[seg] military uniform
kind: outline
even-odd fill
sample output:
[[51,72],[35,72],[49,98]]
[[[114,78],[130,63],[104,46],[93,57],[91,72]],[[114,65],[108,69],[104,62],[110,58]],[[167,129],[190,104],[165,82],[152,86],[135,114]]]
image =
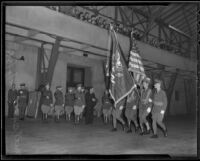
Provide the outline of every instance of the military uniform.
[[55,93],[54,92],[55,102],[54,106],[55,110],[55,113],[57,117],[58,120],[59,118],[59,117],[62,111],[64,111],[64,105],[63,94],[61,90],[58,89],[62,87],[61,86],[57,86],[57,89]]
[[74,93],[66,93],[65,98],[65,105],[66,119],[68,114],[69,118],[70,121],[71,114],[73,111],[74,104],[75,98],[75,97]]
[[102,98],[102,107],[105,124],[106,122],[107,124],[107,120],[110,118],[112,110],[112,105],[110,97],[108,95],[104,94]]
[[146,118],[149,113],[147,111],[148,107],[151,107],[152,105],[152,104],[150,100],[152,100],[152,93],[151,89],[143,89],[141,92],[141,96],[140,100],[141,98],[139,105],[139,115],[140,123],[143,123],[147,122]]
[[84,109],[85,105],[85,97],[84,93],[77,91],[75,93],[74,111],[76,118],[77,116],[77,121],[75,118],[75,122],[79,122],[79,118]]
[[114,127],[112,131],[116,131],[117,130],[116,125],[117,127],[117,120],[118,120],[122,123],[123,131],[125,130],[125,123],[121,116],[123,108],[120,107],[124,107],[125,99],[124,99],[122,100],[118,103],[117,104],[115,108],[114,106],[112,110],[113,122],[113,127]]
[[165,91],[164,92],[161,88],[160,91],[156,91],[154,94],[153,99],[153,107],[152,111],[153,127],[154,135],[157,135],[157,123],[164,131],[166,137],[166,128],[162,121],[163,121],[164,114],[166,110],[167,106],[167,97]]
[[[141,90],[141,95],[139,105],[139,116],[140,126],[142,131],[141,135],[145,134],[149,134],[150,133],[150,129],[149,124],[146,118],[150,113],[151,112],[152,104],[152,91],[148,86],[146,90],[145,88]],[[143,81],[143,84],[145,81],[148,85],[150,83],[150,79],[149,78],[145,78]],[[144,123],[147,127],[147,131],[145,133],[143,129],[143,125]]]
[[131,132],[131,121],[133,121],[136,129],[137,131],[139,126],[137,120],[137,112],[139,100],[139,95],[138,95],[136,90],[135,90],[130,94],[132,95],[129,95],[127,100],[125,112],[125,115],[128,121],[129,129],[127,132]]
[[[29,93],[27,89],[19,89],[18,92],[18,102],[19,114],[19,118],[22,120],[24,120],[26,107],[27,107],[29,99]],[[20,84],[20,86],[25,86],[24,82],[23,84]]]
[[[47,118],[48,113],[50,112],[51,107],[50,106],[53,102],[53,98],[51,90],[47,90],[46,87],[42,93],[42,103],[41,107],[43,115],[47,116],[45,117]],[[44,116],[43,117],[44,119]]]
[[88,124],[92,124],[93,122],[93,117],[94,113],[93,115],[94,108],[97,103],[98,100],[97,99],[95,95],[95,93],[90,93],[90,89],[89,92],[86,93],[85,98],[86,105],[85,110],[85,123]]
[[17,97],[18,93],[16,89],[12,90],[14,89],[9,89],[8,94],[8,108],[9,106],[8,111],[8,117],[13,118],[14,116],[14,109],[16,108],[14,108],[17,102],[15,101],[17,101]]

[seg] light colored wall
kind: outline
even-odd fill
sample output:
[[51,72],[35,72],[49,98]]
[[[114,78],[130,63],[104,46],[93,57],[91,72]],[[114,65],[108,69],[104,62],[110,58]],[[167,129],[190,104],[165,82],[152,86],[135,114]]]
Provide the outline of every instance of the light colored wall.
[[[90,24],[76,19],[72,17],[53,11],[45,7],[39,6],[10,6],[6,8],[6,22],[11,23],[18,25],[24,24],[23,26],[37,30],[49,33],[54,33],[55,35],[67,38],[71,38],[71,39],[90,44],[106,49],[108,49],[108,42],[109,37],[108,35],[108,31],[99,27]],[[160,49],[155,48],[147,44],[138,41],[137,44],[143,58],[162,64],[185,70],[191,70],[196,71],[196,66],[197,62],[188,59]],[[117,34],[119,42],[125,54],[128,55],[130,47],[130,42],[129,37],[119,34]],[[106,52],[101,50],[95,49],[89,49],[87,50],[94,50],[95,52],[105,56]],[[63,42],[63,44],[69,45],[71,42]]]
[[[67,68],[67,64],[74,64],[79,65],[85,67],[91,67],[91,78],[84,79],[86,80],[91,79],[92,86],[94,86],[95,92],[97,97],[99,100],[97,107],[99,110],[101,106],[101,97],[104,91],[105,87],[104,82],[104,78],[102,64],[102,60],[95,58],[90,58],[81,56],[77,56],[78,52],[74,52],[69,54],[66,52],[61,52],[59,56],[57,64],[56,64],[52,82],[52,92],[54,92],[56,87],[58,84],[63,86],[63,91],[65,91],[66,85]],[[35,83],[37,64],[37,48],[29,45],[21,45],[14,43],[10,43],[6,42],[6,49],[15,49],[15,56],[19,56],[24,55],[25,57],[25,62],[17,61],[13,69],[12,68],[15,78],[14,82],[16,83],[18,87],[21,82],[25,82],[30,90],[35,90]],[[187,110],[186,111],[185,94],[183,81],[181,78],[177,78],[174,90],[179,90],[180,99],[177,103],[175,100],[174,92],[172,96],[170,112],[171,115],[186,114]],[[9,87],[12,82],[14,77],[7,76],[9,71],[10,70],[6,70],[6,101],[7,99],[7,92]],[[167,87],[169,83],[169,78],[165,78]],[[195,110],[195,104],[191,106],[193,113]],[[7,113],[7,103],[6,105],[6,115]],[[194,95],[195,97],[195,86],[194,87]],[[51,51],[45,50],[49,53]],[[195,82],[193,84],[195,85]]]
[[[102,108],[101,107],[101,98],[105,89],[102,63],[100,59],[98,60],[93,58],[89,58],[75,55],[76,53],[69,54],[65,52],[61,52],[59,56],[55,69],[52,81],[52,92],[56,92],[55,91],[57,85],[62,85],[63,87],[63,92],[65,92],[66,84],[67,68],[67,64],[71,64],[80,65],[84,67],[90,67],[91,69],[91,78],[85,78],[85,83],[86,85],[90,84],[90,80],[88,79],[91,79],[92,86],[94,87],[96,95],[99,101],[96,107],[98,109]],[[25,82],[29,90],[35,90],[36,73],[37,69],[37,51],[38,51],[37,47],[32,46],[28,45],[22,45],[14,43],[6,42],[6,48],[9,49],[13,49],[16,51],[15,54],[16,57],[23,55],[24,55],[25,59],[25,61],[17,61],[15,64],[14,68],[12,68],[13,75],[12,77],[8,75],[10,70],[6,70],[6,101],[7,99],[7,93],[10,86],[12,82],[16,83],[17,87],[19,87],[20,83]],[[7,103],[6,105],[6,116],[8,110]],[[49,54],[51,50],[46,50],[47,54]],[[87,77],[90,74],[86,74]]]

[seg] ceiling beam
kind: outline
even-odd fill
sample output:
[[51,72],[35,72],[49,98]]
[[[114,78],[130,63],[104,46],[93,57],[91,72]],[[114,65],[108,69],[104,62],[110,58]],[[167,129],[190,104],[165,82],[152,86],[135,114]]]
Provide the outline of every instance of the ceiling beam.
[[[165,23],[162,19],[158,18],[156,18],[155,21],[156,23],[164,25],[166,28],[170,28],[177,32],[178,33],[185,36],[186,37],[190,38],[191,40],[191,37],[183,32],[179,30],[177,30],[173,27],[172,29],[169,24]],[[132,10],[133,10],[139,14],[146,18],[150,17],[147,15],[142,11],[134,7],[127,7],[130,8]]]
[[182,5],[178,7],[178,8],[171,12],[169,12],[171,13],[166,16],[162,17],[162,21],[163,19],[164,21],[172,16],[174,16],[174,14],[180,11],[181,9],[182,11],[182,7],[187,4],[182,4]]
[[[132,22],[131,21],[126,14],[121,6],[119,6],[119,10],[121,14],[121,16],[122,18],[124,14],[124,16],[129,23],[129,25],[132,25]],[[127,23],[126,22],[126,24],[127,24]]]

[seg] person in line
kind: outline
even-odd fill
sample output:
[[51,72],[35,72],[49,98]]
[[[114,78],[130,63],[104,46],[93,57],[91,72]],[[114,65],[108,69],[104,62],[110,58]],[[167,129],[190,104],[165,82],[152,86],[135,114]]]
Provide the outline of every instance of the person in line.
[[[82,93],[84,97],[84,101],[82,102],[85,102],[85,95],[87,92],[86,88],[84,87],[81,88],[81,93]],[[85,113],[85,109],[84,107],[80,115],[80,119],[82,119],[84,117]],[[86,106],[85,103],[84,106]]]
[[113,122],[113,129],[110,131],[114,132],[117,131],[117,120],[119,120],[122,124],[122,128],[124,132],[125,130],[125,122],[121,116],[122,115],[122,111],[124,107],[125,99],[123,99],[115,105],[117,106],[115,108],[114,106],[112,110]]
[[53,97],[51,89],[50,91],[50,86],[48,82],[45,86],[45,87],[42,93],[41,100],[41,102],[42,106],[41,104],[42,115],[43,113],[42,118],[43,120],[47,120],[48,114],[50,111],[52,107],[53,109]]
[[[152,91],[149,87],[150,82],[150,78],[144,78],[142,82],[143,88],[141,91],[141,96],[139,104],[139,118],[141,131],[140,135],[143,135],[150,134],[150,128],[149,123],[146,118],[147,118],[147,117],[151,111],[152,103]],[[147,129],[148,130],[144,131],[143,124],[145,124]]]
[[64,99],[63,95],[62,88],[61,86],[57,86],[56,89],[55,94],[54,92],[55,102],[54,106],[55,110],[55,121],[59,121],[59,118],[62,112],[64,112],[64,101],[63,97]]
[[8,94],[8,118],[13,118],[14,117],[14,113],[15,107],[17,103],[17,94],[18,94],[16,89],[16,85],[13,83],[11,88],[9,89]]
[[103,116],[103,120],[106,125],[111,119],[112,104],[111,101],[108,90],[107,89],[104,93],[104,94],[102,98],[102,104]]
[[79,123],[80,121],[80,116],[83,111],[85,107],[85,98],[84,93],[81,92],[81,84],[78,84],[77,87],[77,91],[75,93],[75,99],[74,106],[75,120],[75,124]]
[[19,119],[22,120],[24,120],[25,116],[26,107],[27,107],[29,99],[29,92],[25,87],[25,83],[21,83],[20,85],[20,89],[18,91],[18,95],[17,93],[18,97],[17,99],[18,101],[19,115]]
[[153,105],[152,114],[153,124],[152,122],[153,128],[153,136],[150,138],[158,138],[157,131],[157,124],[161,127],[164,133],[164,136],[167,137],[167,130],[165,124],[163,123],[163,119],[166,111],[167,105],[167,97],[165,91],[161,88],[162,82],[160,79],[155,79],[155,83],[154,87],[156,88],[156,92],[154,93],[153,100]]
[[132,132],[131,127],[131,121],[133,121],[135,126],[135,132],[137,132],[139,128],[138,122],[137,119],[137,111],[138,107],[139,99],[140,98],[138,92],[136,88],[134,88],[134,89],[128,96],[126,106],[125,113],[126,119],[127,117],[128,125],[129,129],[128,129],[127,133],[131,133]]
[[85,98],[86,105],[85,110],[85,123],[88,124],[92,124],[93,122],[93,118],[94,108],[97,103],[97,99],[94,92],[94,88],[93,87],[89,87],[89,92],[86,93]]
[[74,95],[72,87],[70,87],[69,86],[68,91],[65,96],[65,107],[66,119],[67,121],[67,116],[69,121],[71,120],[71,114],[73,111],[74,103],[75,99],[75,95]]

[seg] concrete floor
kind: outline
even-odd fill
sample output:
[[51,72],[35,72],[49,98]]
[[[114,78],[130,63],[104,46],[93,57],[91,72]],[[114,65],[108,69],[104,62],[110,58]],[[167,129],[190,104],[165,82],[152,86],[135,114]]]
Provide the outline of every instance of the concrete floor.
[[105,125],[102,122],[101,118],[95,118],[93,125],[85,125],[83,119],[80,125],[76,125],[72,122],[66,122],[63,117],[59,123],[54,122],[52,118],[45,122],[41,120],[36,120],[28,118],[24,121],[19,121],[15,119],[6,119],[6,154],[114,154],[169,154],[172,156],[185,156],[189,157],[197,155],[197,142],[196,121],[191,118],[185,117],[171,117],[166,120],[166,124],[168,128],[168,137],[164,139],[163,134],[159,129],[159,139],[150,139],[151,135],[141,136],[135,133],[128,133],[123,132],[120,124],[118,124],[118,132],[111,132],[112,127],[111,124]]

